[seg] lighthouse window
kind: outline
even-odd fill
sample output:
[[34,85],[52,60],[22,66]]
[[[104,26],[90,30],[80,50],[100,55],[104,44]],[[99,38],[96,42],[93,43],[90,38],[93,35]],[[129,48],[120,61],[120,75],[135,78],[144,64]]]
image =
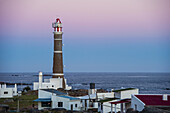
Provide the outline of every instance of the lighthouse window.
[[4,94],[8,94],[8,92],[4,92]]
[[77,107],[77,104],[75,104],[75,107]]
[[54,87],[54,85],[51,86]]

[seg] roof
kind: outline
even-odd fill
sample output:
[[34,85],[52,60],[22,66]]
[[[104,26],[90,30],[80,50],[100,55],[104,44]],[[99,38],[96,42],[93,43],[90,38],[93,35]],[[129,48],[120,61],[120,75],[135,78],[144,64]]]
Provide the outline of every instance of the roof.
[[51,102],[51,98],[39,98],[35,100],[33,101],[35,102]]
[[67,95],[67,93],[65,93],[58,91],[54,89],[39,89],[45,91],[52,93],[55,93],[57,95]]
[[124,89],[115,90],[112,92],[118,92],[123,91],[137,89],[135,88],[126,88]]
[[56,22],[61,23],[60,19],[58,18],[57,17]]
[[121,100],[112,102],[109,103],[113,104],[118,104],[123,103],[127,103],[131,102],[131,99],[125,99]]
[[168,99],[167,101],[163,100],[163,95],[135,95],[137,98],[141,100],[144,104],[150,106],[148,105],[153,106],[170,106],[170,95],[166,95],[168,96],[167,100]]
[[79,97],[77,98],[83,99],[87,99],[85,100],[92,99],[96,99],[96,94],[90,94],[90,98],[89,99],[89,95],[87,95]]
[[104,103],[102,102],[107,102],[118,99],[120,98],[104,98],[106,99],[102,99],[99,101],[97,102]]
[[71,100],[79,100],[79,98],[68,96],[58,96],[60,97],[67,98]]

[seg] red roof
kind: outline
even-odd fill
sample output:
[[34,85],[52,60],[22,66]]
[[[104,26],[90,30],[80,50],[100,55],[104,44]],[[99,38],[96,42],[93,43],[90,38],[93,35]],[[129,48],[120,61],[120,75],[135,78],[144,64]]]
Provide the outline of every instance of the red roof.
[[56,22],[62,23],[61,22],[59,18],[58,19],[57,17]]
[[134,95],[139,99],[144,103],[145,103],[145,105],[160,106],[170,106],[170,96],[169,94],[167,99],[169,100],[165,101],[167,100],[163,100],[163,95]]

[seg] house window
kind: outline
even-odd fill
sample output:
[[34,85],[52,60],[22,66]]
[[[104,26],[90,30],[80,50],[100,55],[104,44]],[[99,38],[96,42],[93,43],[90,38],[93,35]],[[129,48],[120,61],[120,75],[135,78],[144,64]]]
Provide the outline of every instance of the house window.
[[77,107],[77,104],[75,104],[75,107]]
[[5,93],[4,91],[4,94],[8,94],[7,90]]
[[15,93],[15,91],[12,92]]
[[137,105],[135,103],[135,110],[137,110]]
[[42,102],[41,105],[43,107],[51,107],[51,102]]
[[63,102],[58,102],[58,107],[63,107]]

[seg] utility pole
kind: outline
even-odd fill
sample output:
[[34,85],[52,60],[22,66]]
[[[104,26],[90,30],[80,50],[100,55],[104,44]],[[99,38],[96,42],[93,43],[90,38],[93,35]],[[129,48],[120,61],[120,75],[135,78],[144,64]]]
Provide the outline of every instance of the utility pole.
[[17,107],[17,112],[21,111],[18,109],[20,109],[19,106],[19,97],[20,97],[22,92],[20,91],[18,91],[18,100],[17,104],[18,102]]

